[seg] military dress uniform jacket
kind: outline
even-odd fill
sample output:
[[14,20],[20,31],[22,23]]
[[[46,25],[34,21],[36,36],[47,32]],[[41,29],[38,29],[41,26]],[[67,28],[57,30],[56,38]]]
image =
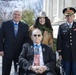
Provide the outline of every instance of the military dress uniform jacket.
[[64,23],[59,26],[59,30],[57,40],[57,50],[61,50],[61,52],[63,60],[72,61],[76,61],[76,22],[73,22],[73,24],[71,28],[66,24],[68,23]]

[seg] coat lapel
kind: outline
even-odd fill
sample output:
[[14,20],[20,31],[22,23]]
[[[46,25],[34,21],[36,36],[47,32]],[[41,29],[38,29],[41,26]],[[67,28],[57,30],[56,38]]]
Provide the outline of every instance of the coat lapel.
[[9,25],[10,27],[11,33],[12,31],[14,38],[15,36],[14,29],[14,25],[12,20]]
[[43,59],[45,62],[46,52],[45,50],[46,50],[44,46],[41,44],[42,47]]
[[16,36],[14,37],[18,37],[21,32],[22,26],[19,21],[18,27],[18,31]]
[[29,52],[31,53],[29,53],[32,57],[33,60],[29,61],[32,63],[30,64],[33,64],[34,56],[34,48],[33,43],[31,44],[30,45],[29,49],[30,47],[29,51],[30,50]]

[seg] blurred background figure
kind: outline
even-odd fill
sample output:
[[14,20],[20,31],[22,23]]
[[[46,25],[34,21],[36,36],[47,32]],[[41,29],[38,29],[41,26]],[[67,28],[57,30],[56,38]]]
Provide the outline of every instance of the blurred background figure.
[[31,26],[29,30],[30,31],[30,35],[32,31],[37,28],[41,30],[43,36],[42,41],[42,43],[48,45],[52,48],[53,48],[53,30],[51,24],[50,19],[47,18],[49,17],[47,17],[45,12],[43,11],[41,11],[38,16],[35,22],[35,25]]

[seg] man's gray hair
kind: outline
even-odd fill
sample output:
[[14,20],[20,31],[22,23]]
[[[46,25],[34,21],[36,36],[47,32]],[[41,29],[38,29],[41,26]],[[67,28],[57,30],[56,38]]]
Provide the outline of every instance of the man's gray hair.
[[16,8],[12,11],[12,14],[16,11],[20,12],[22,16],[22,9]]

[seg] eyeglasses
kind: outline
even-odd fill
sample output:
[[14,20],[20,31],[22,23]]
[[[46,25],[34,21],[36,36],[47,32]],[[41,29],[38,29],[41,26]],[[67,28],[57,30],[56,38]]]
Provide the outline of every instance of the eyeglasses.
[[35,34],[32,36],[36,37],[36,36],[40,37],[42,35],[38,34],[39,35]]

